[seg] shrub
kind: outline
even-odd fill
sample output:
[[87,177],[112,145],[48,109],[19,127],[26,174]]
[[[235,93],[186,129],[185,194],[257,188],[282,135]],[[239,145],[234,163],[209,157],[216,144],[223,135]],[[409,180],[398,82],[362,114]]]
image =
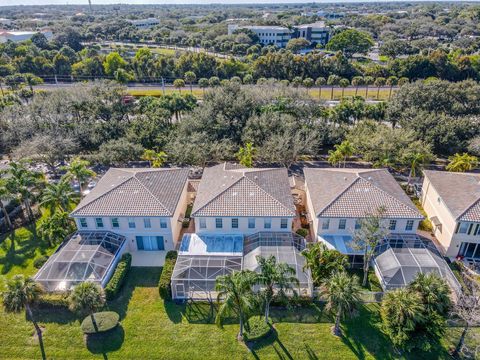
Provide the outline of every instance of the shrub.
[[170,251],[166,254],[164,266],[159,280],[159,294],[162,299],[167,300],[172,300],[171,287],[171,278],[176,261],[177,257],[177,251]]
[[306,237],[308,234],[308,230],[304,228],[301,228],[297,230],[296,233],[301,236],[304,237]]
[[105,294],[107,300],[113,300],[117,295],[123,284],[131,265],[131,254],[125,253],[122,257],[117,266],[114,273],[105,288]]
[[34,260],[33,265],[36,269],[40,269],[45,263],[48,259],[49,257],[45,255],[39,257]]
[[105,332],[114,328],[118,325],[119,321],[119,316],[116,312],[110,311],[103,312],[99,312],[92,314],[95,318],[95,323],[96,321],[98,331],[96,331],[94,326],[90,315],[85,318],[82,322],[81,327],[82,331],[86,334],[90,334],[100,332]]
[[43,293],[40,297],[37,303],[38,307],[41,308],[63,308],[68,309],[69,304],[69,300],[68,298],[69,294],[67,292],[63,293]]
[[270,334],[271,330],[271,325],[266,323],[263,317],[259,316],[254,316],[249,319],[246,324],[246,330],[244,334],[245,341],[255,341],[265,337]]

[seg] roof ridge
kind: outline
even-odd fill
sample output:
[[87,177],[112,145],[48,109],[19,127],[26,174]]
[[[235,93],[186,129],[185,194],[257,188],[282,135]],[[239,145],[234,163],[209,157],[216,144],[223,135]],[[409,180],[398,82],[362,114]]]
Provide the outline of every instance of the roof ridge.
[[136,172],[135,175],[133,177],[147,192],[151,195],[169,215],[172,215],[171,211],[167,209],[163,203],[159,200],[157,196],[156,196],[136,177]]
[[245,176],[246,179],[252,183],[266,195],[272,199],[277,203],[281,205],[283,207],[289,211],[292,211],[292,209],[290,209],[284,204],[274,197],[264,189],[249,178]]
[[120,186],[124,184],[128,181],[133,179],[134,178],[134,174],[126,179],[115,186],[106,191],[97,197],[94,198],[90,201],[85,203],[80,206],[80,203],[70,214],[70,215],[74,215],[77,212],[82,209],[86,206],[91,204],[96,201],[104,197]]
[[212,198],[201,207],[195,210],[195,212],[190,215],[193,215],[197,213],[215,200],[221,195],[223,194],[229,189],[243,179],[246,176],[241,176],[234,182],[229,186],[224,189]]
[[335,197],[325,206],[321,210],[317,212],[316,216],[318,217],[321,213],[325,211],[342,195],[354,185],[360,178],[357,173],[357,178],[353,181],[352,181],[350,185],[349,185]]

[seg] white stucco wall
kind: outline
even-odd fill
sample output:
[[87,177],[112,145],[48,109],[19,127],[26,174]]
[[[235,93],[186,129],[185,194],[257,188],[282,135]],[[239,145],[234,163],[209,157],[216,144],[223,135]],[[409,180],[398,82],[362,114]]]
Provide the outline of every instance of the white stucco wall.
[[[275,232],[282,231],[292,231],[292,225],[293,217],[283,217],[283,219],[287,219],[287,228],[281,228],[281,217],[268,217],[270,218],[258,217],[255,218],[255,228],[248,228],[248,221],[249,217],[235,217],[238,220],[238,228],[232,228],[232,220],[234,217],[203,217],[206,223],[206,228],[201,228],[200,223],[201,222],[200,217],[194,217],[196,233],[239,233],[247,235],[263,231]],[[222,228],[216,228],[216,218],[221,218],[223,226]],[[271,228],[265,228],[264,223],[265,219],[271,219]]]
[[[352,235],[355,230],[355,224],[358,218],[342,218],[346,220],[346,224],[345,229],[339,229],[339,225],[341,218],[323,218],[321,217],[316,219],[317,224],[318,228],[318,235],[326,234],[347,235]],[[420,221],[417,219],[409,219],[413,220],[413,225],[412,230],[406,230],[406,227],[408,219],[385,219],[385,224],[388,228],[390,220],[396,220],[396,226],[395,230],[389,230],[390,233],[397,234],[415,234],[417,230]],[[329,219],[329,229],[322,229],[323,221]]]

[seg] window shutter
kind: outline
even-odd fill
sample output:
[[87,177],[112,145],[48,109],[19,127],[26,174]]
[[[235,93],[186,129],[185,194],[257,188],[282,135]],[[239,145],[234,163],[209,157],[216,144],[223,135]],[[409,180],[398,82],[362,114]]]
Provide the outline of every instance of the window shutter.
[[157,240],[157,244],[158,250],[164,250],[164,243],[163,236],[157,236],[156,238]]
[[137,246],[138,250],[144,250],[144,248],[143,237],[141,236],[136,236]]

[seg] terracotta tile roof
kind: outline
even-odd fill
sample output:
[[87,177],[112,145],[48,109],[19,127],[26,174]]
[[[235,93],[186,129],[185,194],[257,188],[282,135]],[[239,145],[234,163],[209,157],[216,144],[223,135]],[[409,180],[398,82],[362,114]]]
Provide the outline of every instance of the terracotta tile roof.
[[102,177],[96,186],[80,203],[70,215],[76,216],[173,216],[188,176],[188,169],[124,169],[112,168]]
[[419,219],[423,217],[389,172],[384,169],[319,169],[305,168],[304,172],[307,186],[316,217],[336,217],[353,218],[364,217],[382,206],[386,208],[386,218],[396,218]]
[[424,170],[424,175],[435,189],[448,209],[456,220],[461,221],[465,221],[480,222],[480,174],[468,173],[459,173],[440,171]]
[[251,169],[226,163],[205,169],[199,185],[196,199],[192,212],[192,216],[288,216],[295,216],[295,208],[291,194],[286,168]]

